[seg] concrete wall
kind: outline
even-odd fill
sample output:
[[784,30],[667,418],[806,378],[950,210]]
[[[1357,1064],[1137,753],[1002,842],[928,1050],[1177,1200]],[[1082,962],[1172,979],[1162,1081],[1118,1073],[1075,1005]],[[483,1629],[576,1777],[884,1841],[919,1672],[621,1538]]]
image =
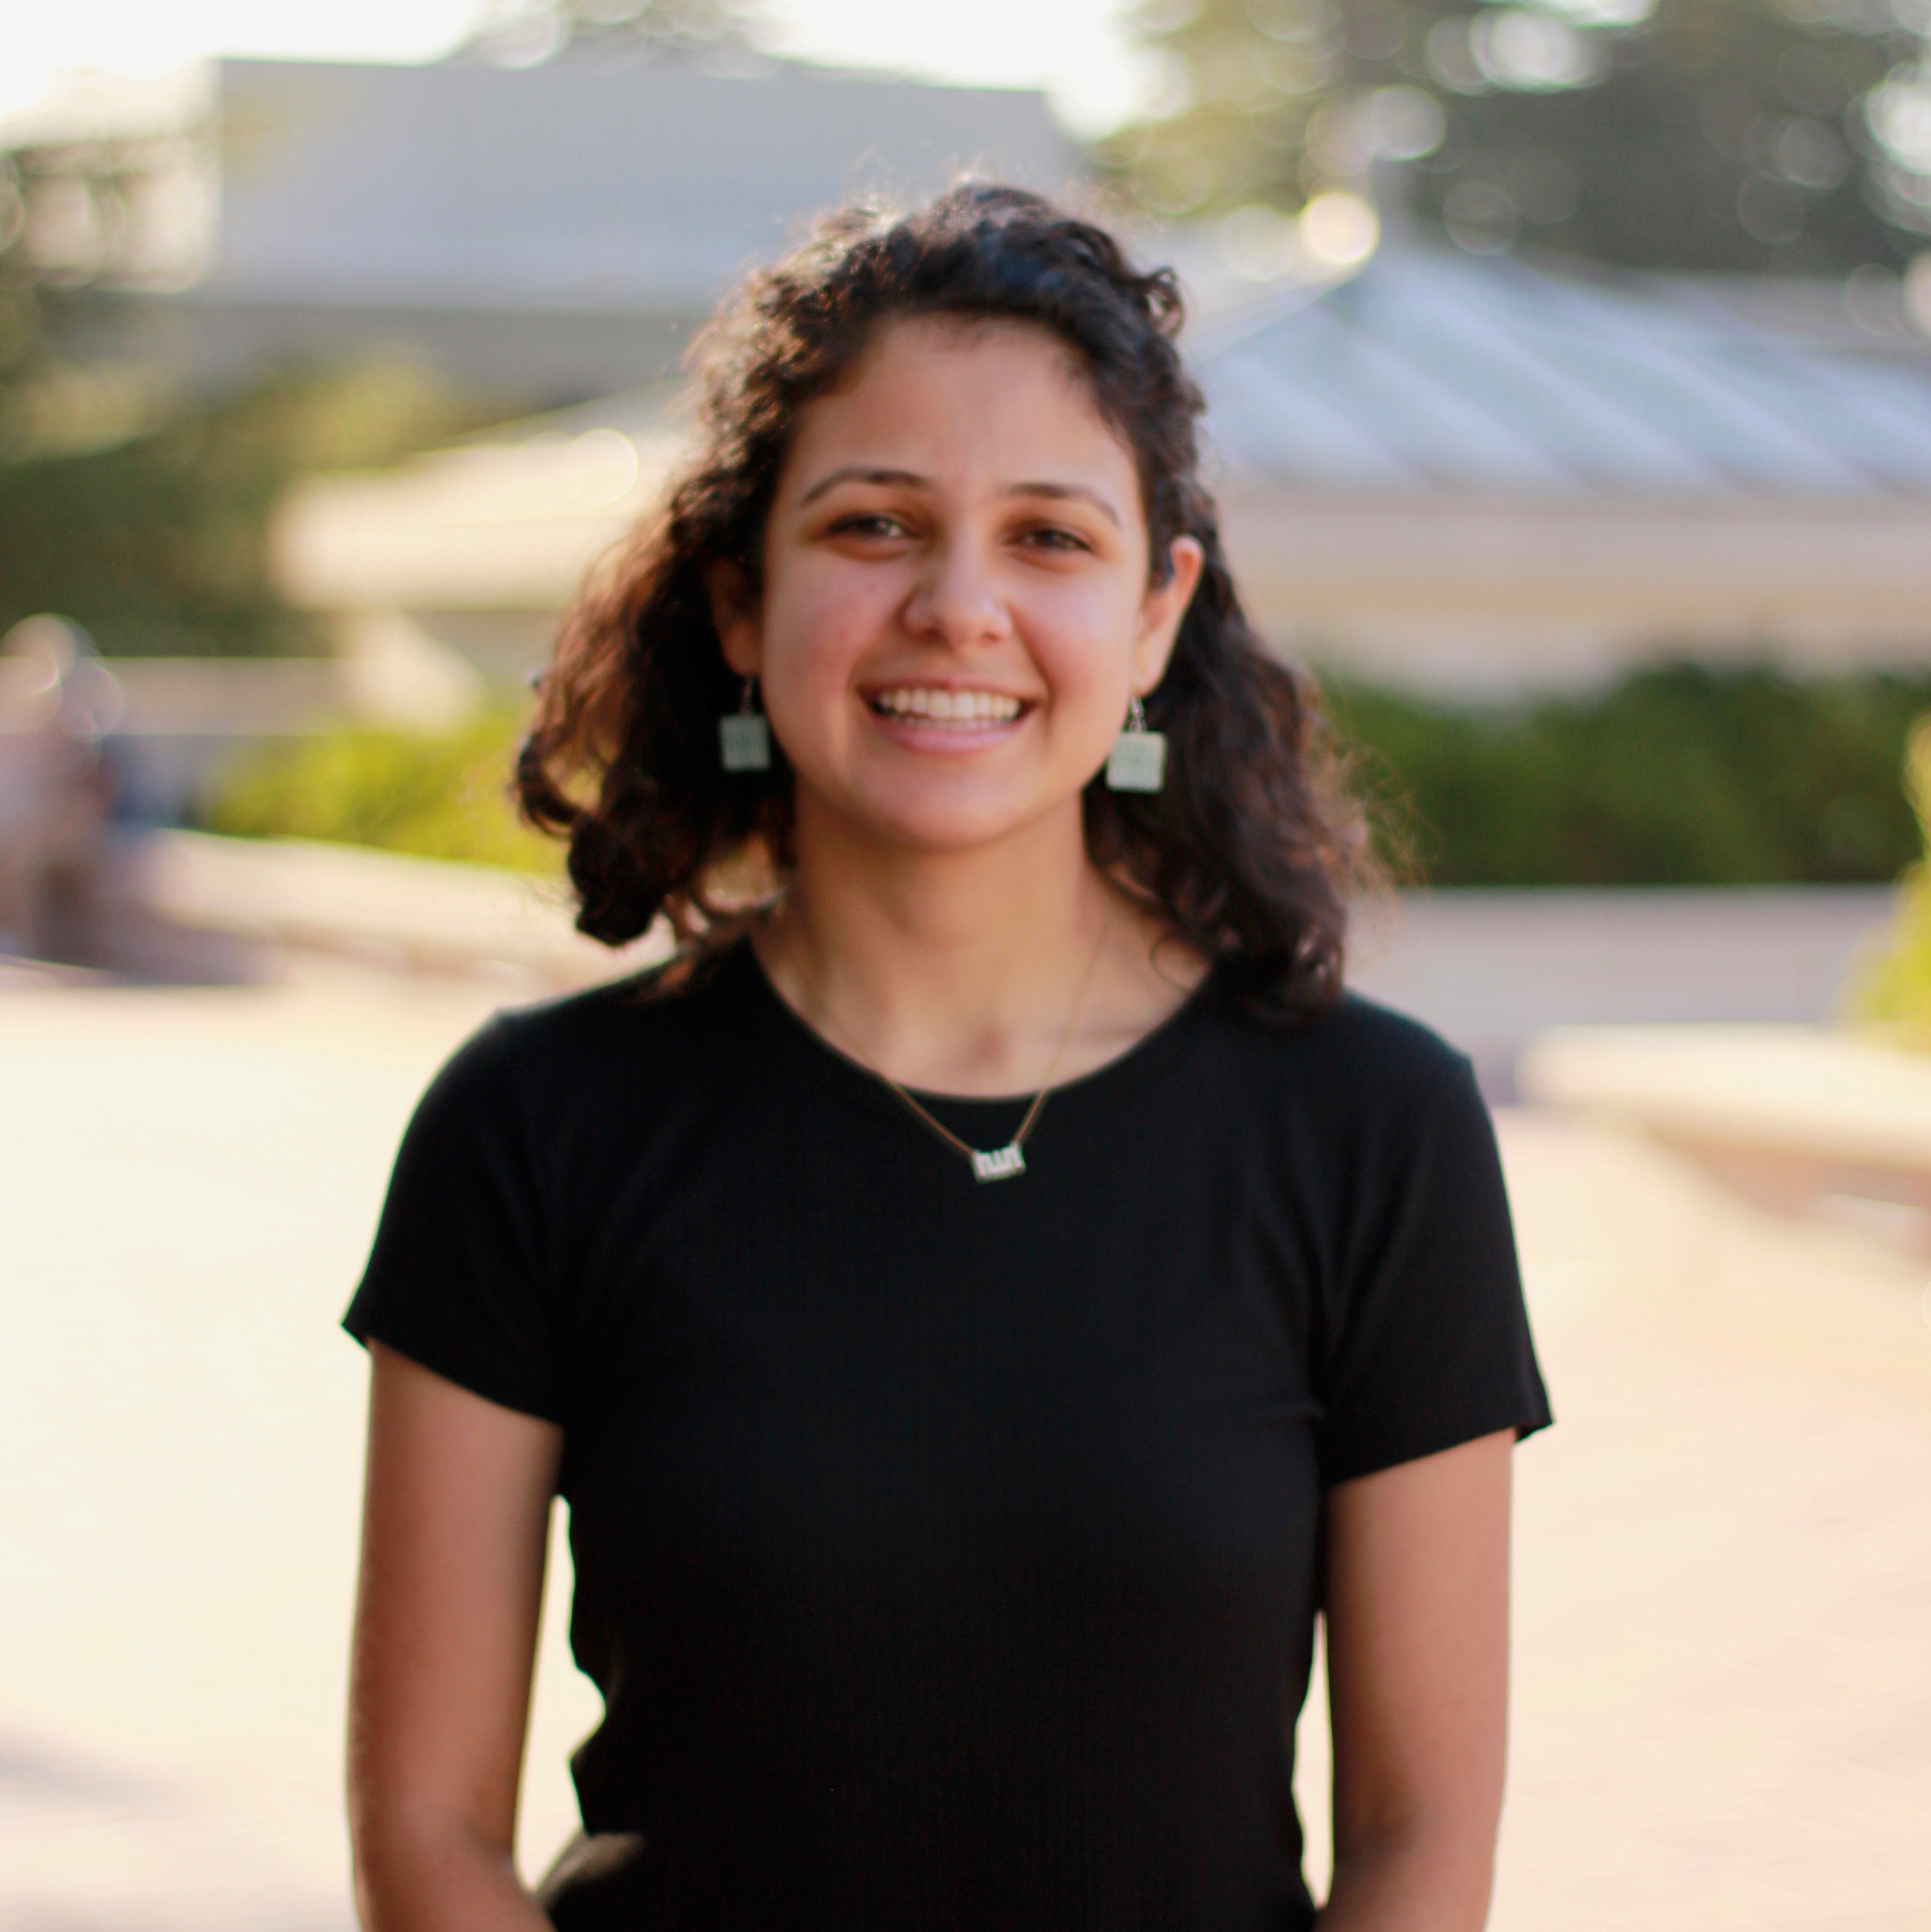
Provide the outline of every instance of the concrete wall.
[[1854,503],[1525,500],[1450,496],[1396,499],[1285,493],[1236,496],[1225,505],[1228,544],[1252,614],[1277,644],[1374,681],[1459,696],[1594,686],[1663,651],[1712,660],[1768,654],[1811,671],[1931,663],[1931,501],[1903,498]]

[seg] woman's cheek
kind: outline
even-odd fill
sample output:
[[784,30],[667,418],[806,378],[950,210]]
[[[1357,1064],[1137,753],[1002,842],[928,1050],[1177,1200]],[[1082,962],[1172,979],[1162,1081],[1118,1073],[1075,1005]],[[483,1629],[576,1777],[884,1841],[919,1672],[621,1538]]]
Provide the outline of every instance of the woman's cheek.
[[1034,656],[1066,721],[1111,736],[1124,718],[1131,692],[1132,640],[1138,614],[1084,586],[1044,603],[1035,632]]
[[793,580],[767,634],[804,684],[811,687],[835,686],[841,694],[859,659],[877,637],[889,609],[886,588],[868,573],[833,566],[802,572]]

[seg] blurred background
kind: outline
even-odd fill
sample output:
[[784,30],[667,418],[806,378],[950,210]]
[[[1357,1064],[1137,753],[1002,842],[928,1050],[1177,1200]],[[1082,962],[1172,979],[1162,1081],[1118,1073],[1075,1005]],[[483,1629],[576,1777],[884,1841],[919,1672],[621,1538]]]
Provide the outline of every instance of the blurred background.
[[[720,293],[838,199],[928,191],[964,166],[1083,198],[1182,273],[1228,538],[1251,610],[1272,645],[1314,674],[1405,889],[1362,914],[1355,977],[1469,1052],[1499,1118],[1534,1314],[1562,1426],[1522,1457],[1516,1749],[1496,1926],[1931,1931],[1931,0],[985,0],[958,10],[845,0],[434,0],[141,8],[100,2],[9,18],[0,121],[0,1299],[10,1332],[0,1411],[0,1926],[31,1932],[348,1927],[339,1739],[364,1370],[331,1326],[357,1274],[402,1120],[434,1065],[489,1010],[625,969],[571,932],[554,852],[515,824],[502,790],[532,671],[582,574],[651,500],[681,447],[680,355]],[[595,1716],[561,1642],[568,1558],[558,1544],[525,1801],[525,1867],[539,1870],[571,1822],[565,1754]],[[1316,1697],[1300,1780],[1323,1873],[1325,1760]]]

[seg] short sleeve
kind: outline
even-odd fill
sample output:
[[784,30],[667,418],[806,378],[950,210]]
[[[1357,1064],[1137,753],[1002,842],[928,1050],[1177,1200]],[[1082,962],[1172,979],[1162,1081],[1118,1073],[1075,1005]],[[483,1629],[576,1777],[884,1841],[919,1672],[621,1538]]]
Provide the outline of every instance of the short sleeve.
[[546,1259],[546,1220],[536,1142],[511,1074],[508,1031],[499,1019],[469,1041],[441,1070],[420,1101],[401,1144],[366,1270],[343,1324],[360,1342],[376,1341],[491,1402],[553,1421],[563,1419],[557,1317]]
[[1381,1174],[1363,1190],[1364,1217],[1351,1242],[1341,1306],[1324,1364],[1320,1453],[1324,1484],[1330,1486],[1508,1428],[1525,1436],[1552,1420],[1529,1329],[1507,1196],[1493,1127],[1467,1060],[1457,1057]]

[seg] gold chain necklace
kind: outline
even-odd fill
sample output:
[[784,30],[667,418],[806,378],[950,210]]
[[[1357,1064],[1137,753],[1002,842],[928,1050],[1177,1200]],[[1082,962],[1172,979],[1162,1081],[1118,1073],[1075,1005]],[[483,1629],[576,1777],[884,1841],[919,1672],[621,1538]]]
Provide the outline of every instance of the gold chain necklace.
[[1110,917],[1102,921],[1099,936],[1078,986],[1066,1025],[1048,1068],[1045,1082],[1032,1100],[1009,1142],[994,1150],[976,1149],[940,1122],[901,1084],[872,1066],[838,1020],[823,993],[795,959],[793,967],[811,994],[829,1029],[841,1036],[859,1066],[889,1089],[922,1124],[970,1162],[976,1179],[983,1184],[1015,1177],[1027,1171],[1022,1150],[1051,1091],[1054,1076],[1069,1044],[1110,928]]

